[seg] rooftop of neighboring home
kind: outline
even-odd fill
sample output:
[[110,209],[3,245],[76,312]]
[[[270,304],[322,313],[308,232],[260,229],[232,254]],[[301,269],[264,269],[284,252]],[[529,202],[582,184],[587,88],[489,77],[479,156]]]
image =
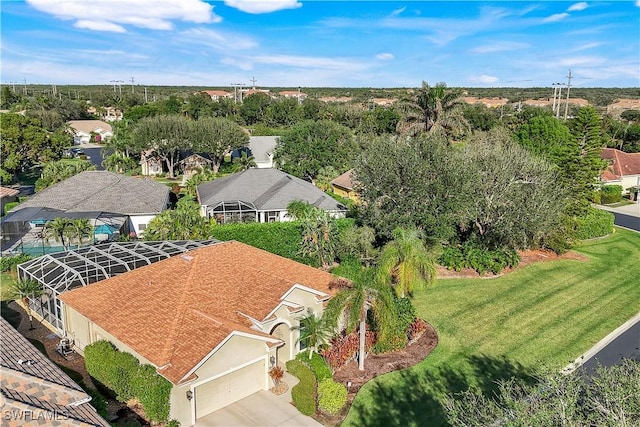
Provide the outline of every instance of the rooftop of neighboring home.
[[166,209],[169,199],[169,187],[147,178],[133,177],[114,173],[107,171],[85,171],[36,193],[27,200],[15,207],[13,211],[34,207],[43,207],[70,212],[93,212],[100,211],[118,213],[126,215],[137,214],[157,214]]
[[[4,319],[0,317],[0,334],[2,338],[2,350],[0,354],[0,393],[4,399],[3,411],[30,411],[34,420],[39,415],[52,415],[57,414],[59,418],[46,424],[47,418],[42,418],[43,423],[37,425],[68,425],[110,426],[89,403],[90,397],[84,390],[50,360],[46,357]],[[3,417],[3,426],[20,425],[25,422],[25,418],[13,420]]]
[[[234,331],[264,338],[269,343],[275,344],[280,342],[271,336],[251,328],[251,319],[262,321],[268,318],[288,291],[296,285],[312,289],[327,296],[333,293],[331,287],[335,280],[331,274],[238,242],[230,241],[199,248],[111,278],[91,285],[64,293],[60,296],[61,300],[157,366],[161,374],[176,385],[188,378],[193,368]],[[114,301],[119,301],[115,311]]]
[[20,192],[19,190],[11,188],[5,187],[0,187],[0,198],[17,196]]
[[80,131],[86,133],[96,132],[100,130],[108,132],[112,132],[112,126],[105,122],[100,120],[73,120],[66,123],[72,128],[77,131]]
[[349,170],[342,174],[331,181],[331,184],[335,185],[347,190],[354,190],[354,184],[353,171]]
[[265,168],[265,169],[252,168],[245,171],[199,185],[197,189],[198,199],[201,205],[211,206],[226,201],[240,201],[253,204],[257,210],[265,211],[274,210],[285,210],[291,201],[298,200],[307,202],[321,209],[329,211],[345,211],[346,208],[311,183],[276,169]]
[[636,175],[640,175],[640,153],[628,153],[612,148],[603,148],[601,151],[601,158],[609,161],[609,166],[601,175],[602,179],[607,180],[616,180],[623,176]]
[[233,93],[221,90],[207,90],[202,92],[210,96],[225,97],[233,97]]

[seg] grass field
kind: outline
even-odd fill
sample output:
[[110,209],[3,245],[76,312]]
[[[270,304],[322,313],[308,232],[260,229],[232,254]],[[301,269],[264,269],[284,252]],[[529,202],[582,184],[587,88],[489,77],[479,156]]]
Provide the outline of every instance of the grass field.
[[418,313],[436,328],[440,341],[438,347],[424,361],[412,368],[383,376],[365,385],[358,394],[342,426],[380,425],[389,426],[431,426],[448,425],[441,403],[443,397],[476,386],[486,392],[495,389],[495,380],[513,376],[529,380],[536,370],[545,367],[559,370],[579,356],[621,324],[640,311],[640,281],[637,271],[637,263],[640,258],[640,234],[618,229],[612,236],[583,243],[575,250],[589,257],[589,261],[563,260],[532,264],[506,276],[494,279],[442,279],[433,287],[417,294],[414,300]]

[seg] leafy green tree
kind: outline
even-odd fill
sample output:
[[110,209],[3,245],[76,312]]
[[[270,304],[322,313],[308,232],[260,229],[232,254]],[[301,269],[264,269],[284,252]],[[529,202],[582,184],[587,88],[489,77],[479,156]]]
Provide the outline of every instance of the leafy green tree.
[[190,177],[185,186],[186,192],[188,195],[194,198],[197,197],[197,186],[205,182],[211,181],[216,178],[216,173],[209,168],[199,168],[194,175]]
[[359,197],[362,202],[360,210],[363,223],[375,229],[380,237],[391,238],[393,230],[398,227],[422,229],[429,241],[441,242],[457,236],[457,226],[464,218],[462,207],[469,195],[461,191],[467,181],[467,174],[461,166],[458,158],[452,155],[455,151],[443,140],[434,136],[410,138],[384,136],[371,139],[368,146],[363,149],[354,164],[354,176]]
[[302,119],[302,109],[295,98],[286,98],[284,99],[280,99],[270,103],[266,108],[264,116],[264,120],[268,126],[279,127],[290,126]]
[[165,210],[150,221],[144,232],[144,240],[150,241],[167,240],[190,240],[207,239],[211,238],[211,223],[207,218],[200,216],[200,206],[188,198],[184,197],[178,201],[176,209]]
[[367,267],[373,264],[378,254],[377,250],[374,246],[376,236],[373,228],[365,226],[360,227],[354,226],[348,228],[341,233],[339,240],[338,251],[341,261],[347,258],[354,258]]
[[446,83],[440,82],[433,86],[423,81],[422,87],[416,90],[415,98],[399,103],[399,109],[402,117],[398,125],[398,133],[414,136],[422,132],[440,135],[446,137],[460,137],[468,127],[461,109],[460,95],[458,91],[447,88]]
[[213,102],[210,96],[205,93],[199,92],[189,96],[183,105],[182,110],[186,116],[194,120],[196,120],[201,117],[210,117],[214,116],[213,111]]
[[45,224],[44,231],[44,237],[48,243],[51,238],[61,243],[65,251],[68,250],[70,241],[73,237],[75,233],[74,226],[72,220],[68,218],[57,217]]
[[105,169],[109,171],[121,174],[136,170],[138,166],[138,164],[135,159],[126,156],[122,154],[117,153],[113,153],[102,161],[102,164]]
[[71,162],[63,160],[51,162],[45,164],[42,173],[42,177],[36,181],[35,188],[36,191],[40,191],[52,185],[65,180],[82,172],[89,170],[95,170],[96,168],[89,160],[79,160]]
[[305,344],[309,355],[309,360],[311,360],[313,352],[317,352],[319,347],[327,343],[331,337],[332,329],[321,316],[317,316],[309,307],[305,316],[299,319],[300,326],[294,329],[299,330],[299,335],[298,342],[301,342]]
[[254,93],[247,96],[243,99],[240,109],[240,114],[248,126],[254,124],[263,120],[266,111],[271,102],[269,95],[260,92],[258,93]]
[[315,207],[307,202],[300,200],[293,200],[288,204],[287,209],[287,214],[295,221],[303,220],[305,218],[313,216],[316,211]]
[[319,169],[318,174],[315,181],[315,185],[323,191],[331,190],[331,181],[340,175],[340,174],[336,169],[331,166],[327,166]]
[[344,283],[342,288],[329,302],[322,315],[330,326],[338,327],[344,315],[345,326],[347,333],[351,333],[358,328],[360,340],[359,344],[358,361],[359,370],[364,371],[365,342],[368,314],[371,310],[380,338],[388,334],[397,316],[397,312],[391,287],[383,284],[377,279],[375,271],[371,269],[366,269],[351,284]]
[[230,120],[222,118],[217,118],[205,117],[190,123],[190,140],[194,151],[208,154],[213,162],[212,167],[213,171],[217,173],[226,156],[230,154],[233,150],[247,145],[249,141],[249,137],[245,131],[237,124]]
[[44,294],[44,291],[41,283],[33,279],[20,278],[8,282],[5,297],[9,299],[20,299],[24,306],[30,321],[30,329],[33,329],[33,318],[29,303],[29,298],[36,298]]
[[274,162],[284,171],[298,177],[311,180],[316,178],[321,168],[330,166],[339,171],[348,170],[358,148],[350,130],[345,127],[330,121],[323,120],[321,121],[304,121],[294,125],[280,137],[274,155]]
[[0,108],[5,109],[11,109],[14,105],[18,104],[22,101],[22,97],[18,94],[11,90],[10,86],[3,86],[0,97]]
[[373,110],[362,112],[362,121],[358,131],[359,133],[379,135],[388,134],[394,134],[398,125],[400,119],[400,115],[397,110],[390,108],[385,108],[377,106]]
[[517,129],[515,133],[515,139],[523,146],[531,152],[547,159],[559,166],[561,169],[566,167],[577,154],[577,145],[568,127],[561,121],[549,115],[544,115],[540,116],[535,116]]
[[498,118],[495,109],[490,108],[482,104],[472,104],[474,105],[464,104],[462,108],[463,115],[472,130],[488,131],[498,124]]
[[393,233],[394,239],[385,245],[380,256],[378,268],[379,278],[382,282],[391,284],[400,298],[411,295],[414,289],[422,289],[427,285],[435,282],[437,272],[435,259],[426,248],[421,238],[421,233],[416,229],[408,229],[396,228]]
[[178,115],[162,115],[145,118],[134,125],[132,132],[132,140],[136,145],[141,147],[148,152],[149,155],[155,155],[161,160],[165,162],[171,178],[175,177],[174,172],[175,166],[179,158],[180,151],[189,147],[190,128],[187,119]]

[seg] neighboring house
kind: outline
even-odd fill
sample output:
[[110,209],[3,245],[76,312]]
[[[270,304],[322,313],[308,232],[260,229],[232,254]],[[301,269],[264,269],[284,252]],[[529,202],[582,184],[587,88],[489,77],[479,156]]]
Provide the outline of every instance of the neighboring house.
[[180,161],[178,162],[178,166],[183,174],[186,176],[190,176],[206,167],[211,167],[213,161],[210,159],[199,154],[194,153],[194,154],[189,155]]
[[122,111],[114,107],[106,107],[98,109],[94,106],[87,108],[87,113],[99,116],[102,120],[109,121],[117,121],[122,119],[123,115]]
[[298,100],[298,102],[301,102],[309,96],[305,93],[298,90],[296,91],[283,91],[279,92],[279,96],[286,98],[294,98]]
[[500,107],[507,105],[510,101],[506,98],[500,98],[496,97],[492,98],[480,98],[467,96],[460,99],[467,104],[481,104],[489,108],[493,108]]
[[273,168],[273,154],[277,145],[279,136],[251,136],[249,139],[249,146],[237,149],[232,152],[232,160],[240,157],[244,151],[249,157],[253,157],[257,168]]
[[18,200],[18,194],[21,192],[18,190],[6,187],[0,187],[0,215],[4,214],[5,205],[8,203],[14,202]]
[[278,222],[291,220],[286,210],[289,203],[297,200],[307,202],[316,207],[329,212],[338,217],[344,216],[347,208],[310,183],[276,169],[262,169],[252,168],[245,171],[199,185],[197,189],[197,195],[202,215],[208,218],[214,218],[218,223],[239,222]]
[[218,101],[221,99],[234,99],[234,94],[232,93],[220,90],[209,90],[201,92],[209,96],[214,101]]
[[61,295],[66,335],[80,353],[88,345],[99,340],[108,340],[121,350],[133,354],[141,363],[153,365],[159,374],[171,382],[170,416],[184,426],[194,425],[200,418],[256,392],[267,389],[271,386],[268,371],[273,366],[288,361],[305,347],[298,342],[300,318],[309,310],[321,316],[325,302],[331,297],[336,278],[328,273],[235,241],[230,241],[199,248]]
[[31,425],[50,426],[110,426],[90,404],[91,398],[85,391],[57,366],[37,349],[4,319],[0,317],[0,335],[2,339],[0,358],[0,387],[2,418],[2,425],[7,427]]
[[[86,144],[90,142],[102,143],[108,141],[113,135],[112,126],[105,122],[100,120],[75,120],[67,122],[68,126],[72,130],[74,137],[74,144],[78,145],[81,144]],[[93,135],[94,141],[90,141]]]
[[155,176],[164,173],[163,165],[163,161],[155,155],[155,150],[152,149],[141,152],[141,159],[139,163],[141,166],[141,175],[148,176]]
[[124,215],[128,218],[128,229],[139,235],[143,234],[144,230],[151,219],[170,206],[170,188],[147,178],[137,178],[105,171],[85,171],[38,192],[14,208],[11,212],[17,216],[22,210],[29,208],[44,208],[65,213],[76,213],[75,217],[84,217],[81,213],[91,214],[86,218],[91,218],[95,212],[101,212]]
[[354,188],[354,184],[353,171],[349,170],[331,181],[332,191],[339,196],[353,200],[354,202],[358,202],[358,196]]
[[613,115],[617,117],[623,112],[629,110],[640,110],[640,99],[617,99],[614,103],[607,105],[607,114]]
[[608,168],[601,174],[600,179],[603,184],[621,185],[623,189],[623,193],[627,193],[634,187],[637,195],[637,189],[640,188],[640,153],[628,153],[612,148],[605,148],[601,150],[601,158],[608,162]]

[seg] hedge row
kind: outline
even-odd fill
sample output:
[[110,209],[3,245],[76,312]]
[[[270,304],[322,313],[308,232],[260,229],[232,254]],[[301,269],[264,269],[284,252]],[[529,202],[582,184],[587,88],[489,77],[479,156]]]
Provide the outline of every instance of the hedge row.
[[490,250],[474,244],[470,241],[463,243],[462,247],[446,247],[438,260],[439,264],[459,272],[463,268],[471,268],[477,271],[481,275],[488,271],[497,274],[507,267],[514,267],[518,265],[520,257],[515,250],[506,248],[502,249]]
[[0,271],[3,272],[16,271],[17,265],[32,259],[30,255],[26,254],[15,255],[17,256],[4,257],[0,258]]
[[323,357],[319,354],[315,352],[311,352],[312,356],[309,360],[309,352],[305,351],[300,353],[295,358],[300,361],[308,367],[310,368],[317,380],[318,383],[327,378],[332,378],[332,373],[331,369]]
[[115,392],[117,399],[123,402],[135,397],[141,404],[147,417],[154,422],[167,422],[169,415],[169,402],[171,387],[171,383],[157,373],[154,367],[147,365],[140,365],[137,359],[131,354],[119,351],[109,342],[102,340],[85,347],[85,362],[88,373],[97,380]]
[[622,193],[623,187],[620,185],[603,185],[600,189],[600,204],[610,204],[620,202],[622,199]]
[[301,381],[291,389],[291,393],[292,399],[297,409],[303,414],[309,416],[313,415],[316,411],[316,379],[312,371],[300,361],[295,359],[287,362],[286,366],[288,372],[297,377]]
[[[211,232],[213,238],[224,241],[235,240],[267,251],[271,253],[309,265],[314,265],[314,260],[309,257],[301,256],[302,231],[300,222],[285,222],[261,223],[254,222],[248,223],[221,224],[213,226]],[[340,232],[347,228],[352,227],[355,222],[351,219],[338,219],[335,224]]]
[[590,208],[587,214],[583,217],[577,217],[576,219],[575,238],[581,240],[589,239],[604,236],[612,233],[614,224],[614,215],[610,212],[594,208]]

